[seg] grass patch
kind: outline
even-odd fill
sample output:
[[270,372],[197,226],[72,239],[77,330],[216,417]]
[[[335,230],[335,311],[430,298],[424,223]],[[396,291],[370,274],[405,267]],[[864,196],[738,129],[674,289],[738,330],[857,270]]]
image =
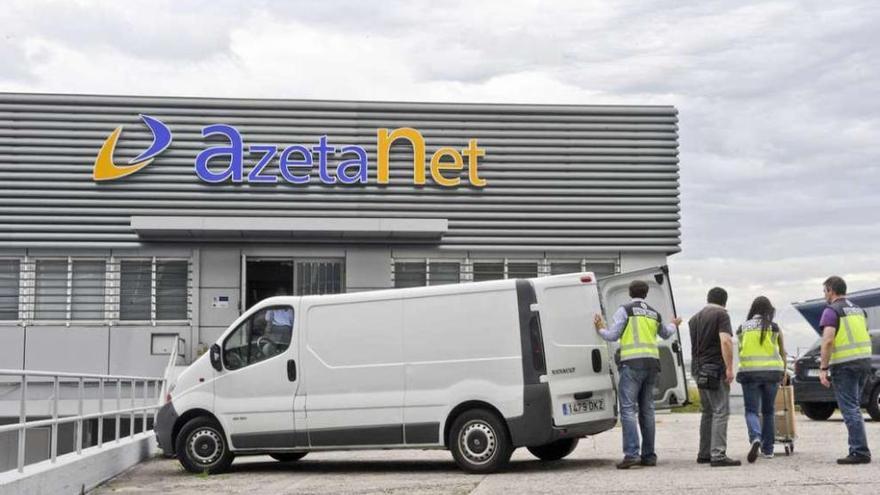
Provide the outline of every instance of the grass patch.
[[688,405],[686,406],[674,408],[671,411],[674,413],[692,413],[701,411],[701,403],[698,389],[695,387],[688,387]]

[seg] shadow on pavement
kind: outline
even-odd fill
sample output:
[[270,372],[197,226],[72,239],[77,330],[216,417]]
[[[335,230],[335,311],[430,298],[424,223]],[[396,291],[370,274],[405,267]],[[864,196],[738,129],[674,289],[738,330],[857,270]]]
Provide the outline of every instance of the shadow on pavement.
[[[361,473],[414,473],[437,472],[457,473],[467,475],[452,461],[392,460],[394,461],[374,460],[304,460],[287,463],[273,461],[235,462],[226,473],[265,473],[280,472],[352,474]],[[610,459],[573,459],[549,462],[536,460],[513,461],[502,473],[520,473],[536,471],[546,472],[559,471],[559,472],[599,468],[606,468],[613,465],[617,461]],[[182,476],[190,476],[192,474],[179,470],[174,474]]]

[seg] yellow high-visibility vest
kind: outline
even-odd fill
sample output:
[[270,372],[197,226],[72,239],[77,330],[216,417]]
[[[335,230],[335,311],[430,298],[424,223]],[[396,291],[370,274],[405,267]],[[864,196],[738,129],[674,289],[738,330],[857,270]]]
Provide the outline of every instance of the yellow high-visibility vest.
[[870,358],[872,353],[870,336],[868,330],[866,315],[863,309],[855,305],[845,298],[841,298],[827,306],[835,311],[838,317],[838,324],[833,345],[830,361],[830,365],[833,365],[860,359]]
[[761,337],[763,325],[762,319],[758,317],[747,321],[741,325],[739,333],[739,364],[741,372],[776,371],[784,371],[785,363],[779,351],[779,336],[778,331],[773,331],[773,326],[766,328],[763,341]]
[[623,306],[627,315],[627,322],[620,338],[620,358],[621,362],[628,360],[642,358],[650,358],[659,359],[659,352],[657,344],[657,336],[660,324],[660,314],[643,301],[634,301]]

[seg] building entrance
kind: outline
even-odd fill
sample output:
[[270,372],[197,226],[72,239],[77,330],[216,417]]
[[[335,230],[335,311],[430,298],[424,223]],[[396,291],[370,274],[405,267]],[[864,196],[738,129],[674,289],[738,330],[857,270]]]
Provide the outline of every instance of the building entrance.
[[249,258],[248,258],[244,262],[245,274],[244,298],[247,310],[262,299],[278,295],[314,295],[339,293],[344,292],[344,260],[338,259]]

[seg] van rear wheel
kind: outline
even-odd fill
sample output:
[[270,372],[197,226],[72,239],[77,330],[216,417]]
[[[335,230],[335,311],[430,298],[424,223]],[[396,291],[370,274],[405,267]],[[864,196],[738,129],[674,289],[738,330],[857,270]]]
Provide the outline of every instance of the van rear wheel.
[[449,445],[456,462],[461,469],[470,473],[482,474],[494,472],[506,465],[512,453],[513,449],[506,426],[494,413],[484,409],[474,409],[465,412],[458,416],[453,424],[450,432]]
[[579,438],[569,438],[567,439],[560,439],[545,445],[526,448],[536,457],[545,461],[554,461],[562,459],[572,453],[578,444]]
[[307,455],[307,452],[297,452],[293,453],[277,453],[269,454],[272,458],[280,462],[292,462],[297,461],[301,459]]
[[194,473],[201,473],[206,472],[212,474],[220,473],[228,468],[234,459],[234,454],[230,451],[223,431],[219,424],[211,418],[202,416],[189,420],[181,429],[176,440],[175,451],[179,461],[187,471]]

